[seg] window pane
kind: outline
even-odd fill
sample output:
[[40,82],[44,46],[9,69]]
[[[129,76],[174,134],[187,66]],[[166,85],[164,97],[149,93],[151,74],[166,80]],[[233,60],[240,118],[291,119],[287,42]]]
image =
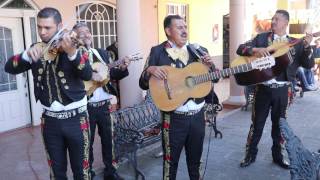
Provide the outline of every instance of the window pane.
[[0,84],[0,92],[4,92],[9,91],[9,85],[7,84]]
[[98,35],[97,28],[97,22],[92,22],[92,26],[93,30],[92,28],[92,34],[94,35]]
[[2,40],[0,40],[0,87],[0,92],[2,92],[10,90],[9,86],[12,86],[12,90],[17,89],[16,80],[16,76],[14,75],[10,75],[4,71],[5,61],[6,63],[7,58],[12,56],[13,54],[12,34],[10,29],[2,27],[0,27],[0,34],[2,34]]
[[110,24],[110,34],[113,35],[115,34],[115,24],[116,23],[112,22]]
[[98,44],[98,37],[93,37],[93,43],[94,41],[93,45],[94,43],[94,48],[98,48],[99,47]]
[[35,17],[30,17],[30,23],[31,31],[31,35],[32,43],[36,43],[37,41],[37,36],[36,25],[36,21]]

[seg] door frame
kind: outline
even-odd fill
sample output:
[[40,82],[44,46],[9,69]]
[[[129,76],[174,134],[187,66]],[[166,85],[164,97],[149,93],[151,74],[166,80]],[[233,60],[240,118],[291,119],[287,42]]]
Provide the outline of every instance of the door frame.
[[[31,23],[30,18],[36,18],[38,12],[40,8],[30,1],[26,0],[34,9],[35,10],[17,9],[10,9],[0,8],[0,17],[7,18],[21,18],[22,22],[24,46],[26,50],[32,43]],[[40,118],[42,113],[42,108],[41,104],[36,102],[33,89],[34,87],[32,72],[28,70],[27,74],[28,88],[29,101],[30,111],[31,118],[30,116],[32,126],[39,125],[41,122]],[[37,32],[37,39],[39,39],[38,34]]]

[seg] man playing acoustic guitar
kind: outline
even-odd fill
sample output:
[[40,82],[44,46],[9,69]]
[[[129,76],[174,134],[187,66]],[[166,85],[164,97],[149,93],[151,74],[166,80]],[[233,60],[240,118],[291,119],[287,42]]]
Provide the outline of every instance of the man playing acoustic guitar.
[[[87,94],[89,99],[88,102],[88,107],[90,127],[91,132],[90,147],[90,171],[93,178],[95,175],[92,166],[94,158],[93,155],[93,144],[95,135],[96,125],[98,128],[98,133],[101,139],[102,153],[103,161],[105,166],[104,171],[104,180],[119,180],[124,179],[118,175],[114,166],[113,137],[113,127],[113,123],[109,113],[115,108],[111,107],[117,103],[112,101],[115,97],[116,91],[109,81],[105,86],[99,87],[94,90],[92,94]],[[92,41],[92,37],[89,29],[85,23],[77,23],[73,28],[73,29],[86,46],[89,52],[89,59],[91,65],[98,62],[107,68],[104,64],[109,64],[109,56],[105,50],[101,49],[97,49],[91,48]],[[124,63],[119,66],[121,67],[110,68],[110,79],[116,80],[120,80],[125,77],[129,74],[127,67],[129,65],[130,61],[128,57],[125,57]],[[108,77],[102,77],[102,76],[109,73],[108,69],[105,70],[108,72],[96,72],[100,70],[98,69],[93,72],[92,76],[92,80],[96,82],[100,82],[104,81]]]
[[258,57],[265,56],[269,56],[275,49],[271,50],[266,47],[279,42],[294,43],[295,45],[291,47],[288,53],[288,56],[291,62],[280,75],[270,80],[257,85],[255,91],[255,96],[253,104],[252,117],[252,124],[251,124],[247,140],[245,158],[241,161],[240,166],[244,167],[248,166],[255,161],[258,150],[257,146],[261,138],[264,126],[270,110],[271,108],[272,132],[271,132],[273,141],[272,152],[273,162],[286,169],[289,167],[289,162],[285,156],[286,152],[284,148],[284,140],[280,133],[279,124],[279,118],[286,118],[286,114],[290,95],[292,94],[291,83],[295,78],[297,67],[302,66],[306,68],[310,68],[314,66],[314,60],[310,45],[309,45],[312,40],[312,34],[307,34],[299,44],[297,40],[288,36],[286,31],[289,21],[289,13],[284,10],[277,10],[272,19],[271,30],[272,31],[259,34],[252,40],[243,44],[238,47],[237,54],[243,56],[252,56],[254,55]]
[[[173,111],[167,112],[162,111],[162,143],[164,155],[163,156],[163,179],[168,180],[174,180],[176,176],[179,158],[183,147],[185,147],[189,176],[191,180],[199,180],[200,176],[200,160],[203,148],[203,142],[205,134],[205,124],[203,107],[205,103],[204,98],[192,98],[194,99],[189,99],[182,105]],[[168,40],[152,48],[144,70],[141,75],[139,83],[140,87],[145,90],[149,89],[149,85],[148,82],[151,76],[153,76],[159,79],[165,80],[168,74],[163,68],[164,65],[179,68],[183,68],[189,64],[198,61],[199,57],[201,56],[202,61],[210,67],[213,65],[213,59],[206,53],[200,55],[191,50],[192,46],[187,44],[187,27],[185,21],[179,15],[168,15],[164,21],[164,29]]]

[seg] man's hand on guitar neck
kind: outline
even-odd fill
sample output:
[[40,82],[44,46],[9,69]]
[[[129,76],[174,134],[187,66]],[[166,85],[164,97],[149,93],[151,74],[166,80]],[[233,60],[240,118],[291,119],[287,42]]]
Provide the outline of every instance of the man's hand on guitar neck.
[[120,66],[119,64],[119,68],[123,71],[126,70],[129,64],[130,64],[130,60],[129,56],[126,56],[122,59],[124,59],[124,61]]
[[200,58],[202,59],[204,64],[210,68],[211,67],[214,65],[214,61],[213,57],[212,57],[208,54],[205,55]]
[[167,73],[165,69],[164,69],[160,66],[149,66],[146,71],[147,75],[150,76],[154,76],[159,79],[164,80],[162,79],[167,79]]

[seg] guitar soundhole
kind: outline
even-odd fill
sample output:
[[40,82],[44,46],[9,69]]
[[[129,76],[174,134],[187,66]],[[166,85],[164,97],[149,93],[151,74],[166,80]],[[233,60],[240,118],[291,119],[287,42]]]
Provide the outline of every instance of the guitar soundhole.
[[187,77],[185,81],[187,87],[192,88],[196,85],[195,79],[192,77]]

